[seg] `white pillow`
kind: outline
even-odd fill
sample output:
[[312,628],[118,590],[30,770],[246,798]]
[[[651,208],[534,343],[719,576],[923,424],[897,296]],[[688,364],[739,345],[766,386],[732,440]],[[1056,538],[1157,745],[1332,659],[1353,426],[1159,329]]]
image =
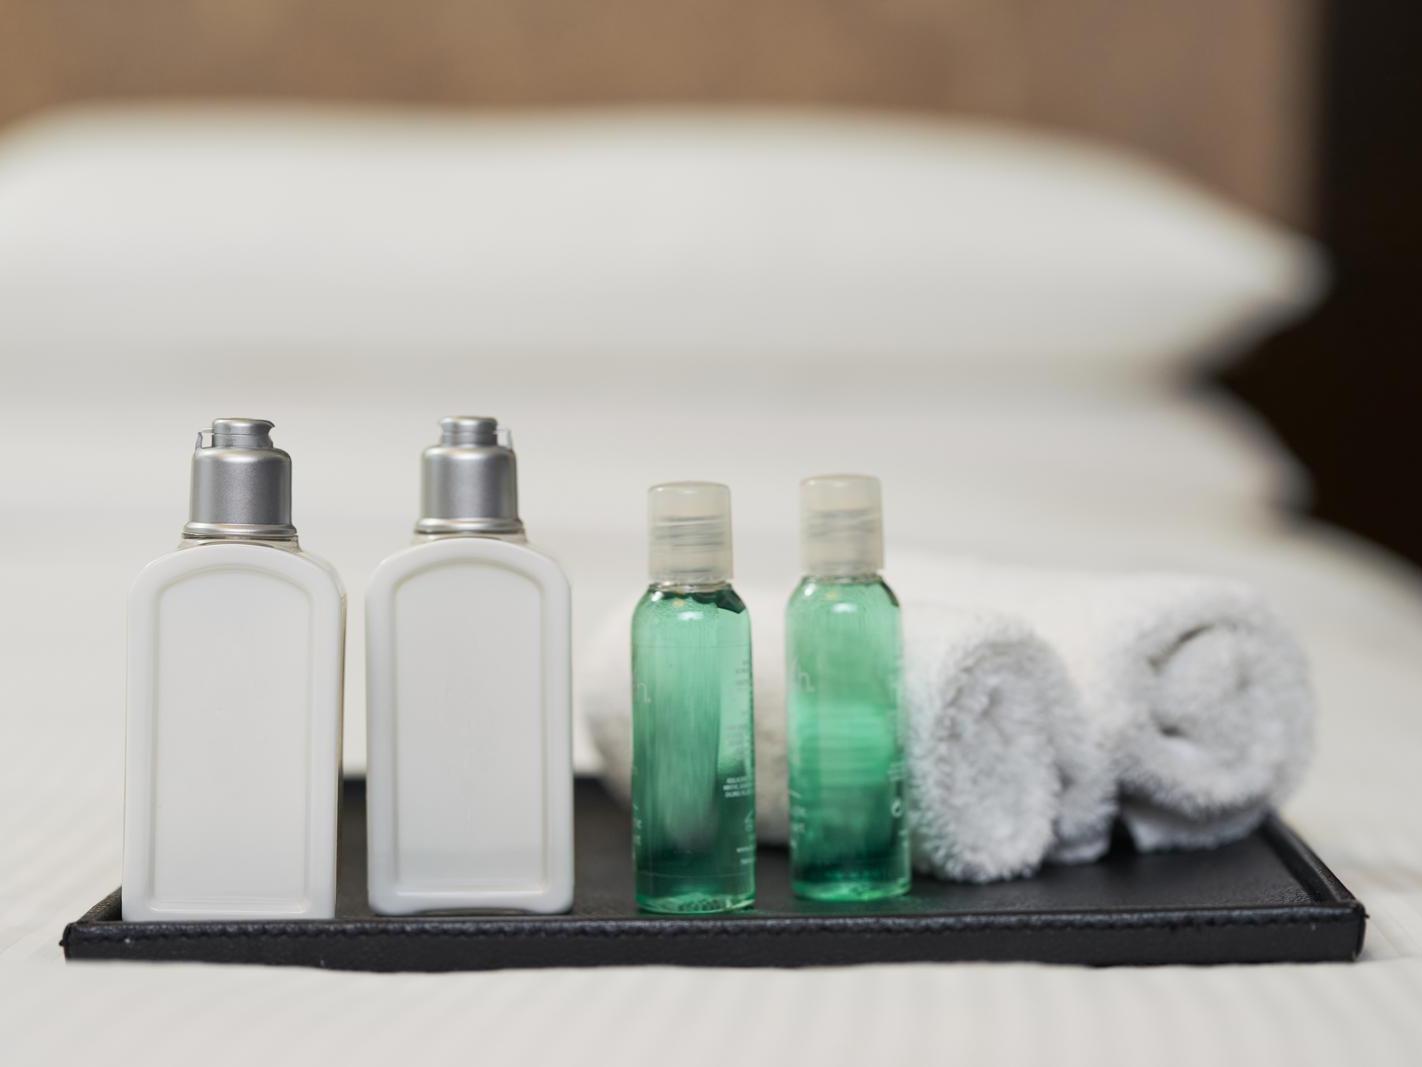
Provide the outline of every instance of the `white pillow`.
[[1309,305],[1321,289],[1319,256],[1307,242],[1244,213],[1144,162],[1069,139],[978,123],[793,112],[647,110],[530,114],[210,107],[85,110],[34,123],[6,139],[0,163],[0,349],[40,357],[66,375],[76,363],[92,374],[235,359],[278,362],[288,377],[388,368],[390,357],[455,363],[467,381],[597,381],[624,373],[671,387],[753,373],[755,381],[1155,380],[1245,342]]

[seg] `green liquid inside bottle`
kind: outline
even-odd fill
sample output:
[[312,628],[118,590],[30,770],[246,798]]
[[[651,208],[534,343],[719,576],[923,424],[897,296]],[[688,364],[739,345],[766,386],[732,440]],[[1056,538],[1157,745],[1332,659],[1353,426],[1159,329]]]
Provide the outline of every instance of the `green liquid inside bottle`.
[[786,634],[792,885],[797,896],[824,901],[866,901],[907,893],[911,881],[909,843],[905,806],[903,743],[906,730],[900,698],[901,640],[899,604],[892,591],[877,575],[844,578],[805,578],[795,591],[787,607]]
[[727,583],[704,589],[652,586],[637,605],[632,624],[633,703],[633,761],[632,782],[636,900],[644,910],[672,913],[711,913],[745,908],[753,905],[756,850],[750,621],[744,603]]

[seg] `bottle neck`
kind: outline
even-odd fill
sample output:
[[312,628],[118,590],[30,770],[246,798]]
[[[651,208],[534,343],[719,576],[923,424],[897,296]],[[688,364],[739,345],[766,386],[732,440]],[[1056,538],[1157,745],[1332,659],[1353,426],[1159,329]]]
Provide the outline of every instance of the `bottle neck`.
[[873,571],[850,574],[824,574],[808,573],[804,574],[804,580],[820,584],[836,584],[840,585],[863,584],[875,584],[882,581],[881,572]]
[[650,590],[663,593],[702,593],[713,592],[728,588],[731,584],[727,578],[717,580],[699,581],[653,580],[649,586]]
[[464,530],[425,532],[417,529],[412,542],[417,545],[436,541],[462,539],[495,540],[516,544],[527,544],[528,540],[522,526],[515,532],[484,532]]
[[184,535],[177,546],[179,550],[211,545],[231,545],[235,544],[278,549],[299,554],[301,550],[298,540],[294,537],[286,538],[266,538],[247,536],[190,536]]

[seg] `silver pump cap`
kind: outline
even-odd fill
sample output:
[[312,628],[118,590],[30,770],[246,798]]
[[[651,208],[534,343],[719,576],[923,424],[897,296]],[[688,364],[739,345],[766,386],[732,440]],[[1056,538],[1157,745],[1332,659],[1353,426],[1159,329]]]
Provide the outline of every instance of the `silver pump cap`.
[[441,419],[441,441],[423,451],[421,517],[415,526],[418,534],[520,535],[525,530],[518,514],[516,459],[509,430],[499,427],[496,418],[481,416],[452,416]]
[[240,418],[215,418],[211,429],[199,432],[191,467],[190,515],[182,535],[186,538],[211,539],[296,540],[297,532],[291,521],[291,456],[273,445],[270,432],[274,424],[268,420]]

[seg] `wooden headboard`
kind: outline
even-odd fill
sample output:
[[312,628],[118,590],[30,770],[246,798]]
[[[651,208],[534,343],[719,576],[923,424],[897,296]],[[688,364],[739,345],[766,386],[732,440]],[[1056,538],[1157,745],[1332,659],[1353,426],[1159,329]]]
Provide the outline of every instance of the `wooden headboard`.
[[504,106],[656,101],[817,103],[984,115],[1079,132],[1138,149],[1176,166],[1236,200],[1285,220],[1308,225],[1316,0],[599,0],[0,0],[0,124],[63,102],[132,97],[240,96]]

